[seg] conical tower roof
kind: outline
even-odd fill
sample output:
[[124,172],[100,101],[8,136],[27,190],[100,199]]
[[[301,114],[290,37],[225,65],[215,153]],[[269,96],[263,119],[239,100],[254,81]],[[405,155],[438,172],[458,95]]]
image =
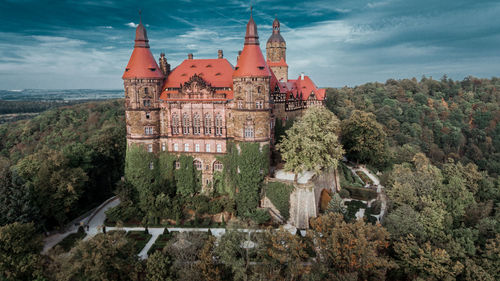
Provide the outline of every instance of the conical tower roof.
[[261,51],[258,38],[257,25],[256,25],[252,15],[251,16],[247,25],[245,39],[244,47],[240,56],[237,63],[233,77],[271,76],[270,71],[267,66],[264,58]]
[[164,78],[163,74],[159,68],[150,50],[149,43],[146,30],[144,26],[141,21],[136,29],[136,33],[134,49],[128,63],[124,73],[122,77],[123,79],[144,78]]
[[280,23],[276,17],[275,20],[273,22],[273,29],[272,34],[269,38],[267,42],[267,43],[276,42],[285,42],[284,38],[281,36],[280,31]]

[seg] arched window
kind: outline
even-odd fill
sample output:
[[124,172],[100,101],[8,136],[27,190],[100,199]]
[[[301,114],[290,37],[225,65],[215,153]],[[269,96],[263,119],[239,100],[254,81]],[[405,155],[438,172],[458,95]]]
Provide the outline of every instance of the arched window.
[[198,113],[195,113],[194,117],[193,118],[193,134],[198,135],[200,134],[201,130],[201,126],[200,117]]
[[144,92],[145,96],[148,96],[149,92],[149,90],[146,86],[144,89]]
[[216,116],[215,121],[215,132],[216,136],[222,136],[223,132],[222,134],[223,125],[223,121],[222,117],[220,113],[219,112]]
[[223,169],[223,164],[221,162],[217,161],[215,161],[213,165],[214,172],[215,171],[222,171]]
[[186,113],[184,113],[183,116],[182,120],[183,134],[189,134],[190,130],[189,124],[190,125],[189,115]]
[[260,93],[262,92],[262,90],[261,86],[258,86],[257,88],[257,92]]
[[179,134],[179,118],[176,112],[172,116],[172,120],[171,124],[172,128],[172,134]]
[[212,125],[211,116],[208,112],[206,115],[205,113],[204,124],[204,129],[205,135],[211,135],[212,133]]
[[194,160],[193,163],[194,167],[198,170],[202,170],[202,162],[198,160]]

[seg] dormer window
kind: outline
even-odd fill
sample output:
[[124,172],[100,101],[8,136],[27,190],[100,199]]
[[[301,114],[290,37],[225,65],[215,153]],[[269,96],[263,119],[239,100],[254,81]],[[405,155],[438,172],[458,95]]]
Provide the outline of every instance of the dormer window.
[[260,70],[264,70],[264,66],[260,66],[258,67]]
[[205,66],[208,68],[211,68],[212,66],[213,65],[209,64]]
[[150,71],[155,71],[157,69],[155,68],[149,68]]

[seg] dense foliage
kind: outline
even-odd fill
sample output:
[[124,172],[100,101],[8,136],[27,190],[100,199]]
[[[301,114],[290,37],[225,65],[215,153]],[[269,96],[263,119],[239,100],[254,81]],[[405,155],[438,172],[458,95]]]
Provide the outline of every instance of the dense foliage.
[[423,77],[419,82],[415,79],[389,80],[384,84],[378,83],[369,83],[352,88],[346,87],[339,89],[327,89],[327,107],[342,120],[349,118],[354,110],[360,110],[373,113],[386,132],[390,151],[386,165],[410,161],[413,155],[418,152],[423,152],[435,163],[442,163],[451,158],[466,164],[472,162],[478,165],[480,170],[486,170],[495,175],[500,173],[500,87],[500,78],[484,79],[468,77],[461,81],[454,81],[445,76],[440,80]]
[[323,169],[336,168],[344,152],[339,142],[338,136],[340,132],[340,123],[336,116],[323,107],[311,107],[286,131],[286,135],[277,146],[285,163],[284,168],[287,171],[292,171],[295,175],[295,179],[297,179],[297,175],[305,171],[313,171],[317,172]]
[[37,220],[37,227],[48,229],[54,226],[63,224],[110,196],[115,184],[123,173],[125,145],[125,130],[123,102],[115,100],[103,102],[95,102],[49,110],[32,119],[0,125],[0,172],[2,176],[0,182],[0,202],[7,202],[1,207],[9,210],[0,214],[0,225],[17,221],[25,222]]
[[278,182],[269,182],[264,188],[265,192],[265,196],[269,199],[278,210],[283,218],[287,221],[290,215],[289,213],[290,205],[290,196],[293,191],[294,187],[290,185]]

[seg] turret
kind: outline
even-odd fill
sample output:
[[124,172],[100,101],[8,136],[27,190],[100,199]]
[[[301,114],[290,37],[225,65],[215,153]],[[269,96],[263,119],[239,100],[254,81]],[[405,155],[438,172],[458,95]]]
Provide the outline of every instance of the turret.
[[270,68],[273,72],[278,80],[286,82],[288,79],[288,66],[286,62],[286,43],[284,39],[280,33],[280,23],[276,17],[273,23],[273,29],[272,34],[269,38],[266,45],[266,49],[267,63]]
[[167,60],[164,53],[162,52],[160,55],[159,62],[160,68],[165,77],[167,77],[169,75],[170,71],[170,64],[167,63]]
[[[149,42],[146,30],[141,20],[136,30],[134,49],[122,77],[124,81],[127,131],[127,144],[135,143],[144,146],[147,151],[153,152],[158,151],[159,123],[160,118],[159,113],[159,97],[165,76],[163,70],[159,68],[150,50]],[[166,66],[165,70],[169,69]]]
[[233,73],[233,86],[234,96],[231,106],[234,125],[232,132],[234,139],[238,141],[268,143],[271,137],[270,128],[270,121],[271,113],[269,99],[270,81],[271,73],[262,54],[259,44],[259,38],[256,24],[252,15],[247,24],[244,47],[238,59],[237,64]]

